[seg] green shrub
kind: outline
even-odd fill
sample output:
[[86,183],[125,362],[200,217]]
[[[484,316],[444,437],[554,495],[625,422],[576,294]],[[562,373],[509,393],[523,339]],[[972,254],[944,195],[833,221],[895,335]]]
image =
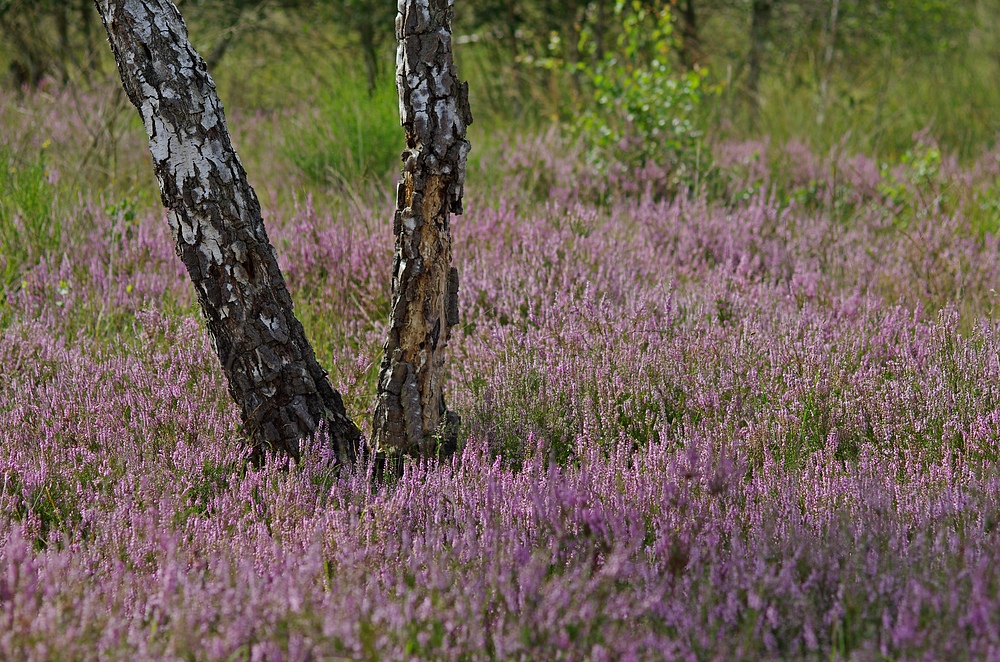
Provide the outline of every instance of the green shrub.
[[[656,10],[641,2],[617,0],[614,15],[619,33],[616,46],[593,65],[584,58],[574,68],[592,95],[577,117],[575,129],[590,147],[596,162],[617,162],[629,167],[658,167],[667,170],[671,189],[676,190],[688,188],[695,184],[703,153],[701,148],[702,134],[698,127],[697,118],[705,96],[712,89],[705,86],[707,71],[701,68],[679,73],[671,63],[673,25],[669,6]],[[594,52],[593,38],[585,29],[581,38],[581,52]]]
[[383,79],[370,94],[364,76],[345,73],[320,92],[312,115],[293,131],[289,142],[287,156],[312,182],[320,184],[338,184],[349,187],[380,180],[394,169],[404,145],[404,135],[399,123],[398,104],[394,83]]

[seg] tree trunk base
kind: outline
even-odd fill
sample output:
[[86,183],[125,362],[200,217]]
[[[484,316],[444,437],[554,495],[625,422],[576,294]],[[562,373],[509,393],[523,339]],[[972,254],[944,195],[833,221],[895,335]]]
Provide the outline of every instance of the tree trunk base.
[[407,464],[420,461],[446,462],[454,456],[458,449],[458,435],[461,424],[461,416],[455,412],[447,410],[438,434],[434,435],[429,441],[434,445],[435,451],[432,455],[415,458],[402,453],[382,450],[375,452],[373,478],[377,485],[387,484],[402,478]]

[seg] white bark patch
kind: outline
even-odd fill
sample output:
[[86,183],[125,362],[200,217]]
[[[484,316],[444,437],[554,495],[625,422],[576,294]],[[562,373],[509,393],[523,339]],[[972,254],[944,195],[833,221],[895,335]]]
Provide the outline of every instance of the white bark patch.
[[170,161],[178,181],[183,182],[190,178],[198,178],[200,173],[199,164],[204,163],[204,159],[200,153],[197,146],[181,139],[175,134],[170,136],[172,157]]
[[176,212],[172,209],[168,209],[167,214],[167,218],[168,224],[175,236],[180,232],[180,221]]
[[237,303],[239,299],[238,298],[236,290],[231,283],[225,283],[224,289],[227,295],[226,300],[229,303]]
[[430,6],[428,0],[416,0],[415,5],[420,14],[420,20],[421,24],[425,25],[430,22]]
[[249,286],[249,276],[247,272],[242,265],[236,265],[233,269],[233,277],[241,284],[245,286]]
[[153,16],[153,22],[155,26],[162,35],[168,35],[172,32],[178,32],[183,34],[186,39],[187,34],[184,25],[176,11],[172,15],[168,16],[162,13],[155,13]]
[[161,129],[152,113],[151,104],[147,103],[143,107],[144,112],[150,106],[148,118],[145,122],[149,136],[149,145],[154,162],[158,163],[163,163],[167,161],[170,155],[169,146],[169,136]]
[[193,223],[188,223],[179,215],[176,216],[181,233],[181,237],[184,242],[189,245],[193,245],[196,243],[198,234],[196,225]]
[[221,234],[218,230],[211,222],[206,221],[199,224],[201,228],[202,240],[199,250],[205,259],[219,265],[223,264],[223,257],[221,245],[222,238]]
[[[152,36],[149,12],[141,4],[125,2],[124,10],[131,15],[137,27],[137,33],[144,42],[148,42]],[[106,13],[107,16],[111,16],[112,10],[110,2]]]
[[231,247],[235,258],[238,263],[241,264],[245,263],[247,258],[247,248],[245,243],[241,240],[232,241]]
[[213,109],[209,108],[202,116],[201,124],[202,128],[206,131],[213,129],[219,124],[219,119],[217,114]]
[[283,319],[279,317],[269,317],[262,313],[260,317],[261,322],[269,329],[275,338],[282,342],[287,341],[288,337],[288,328]]
[[188,49],[179,49],[178,54],[178,63],[183,69],[190,70],[194,68],[194,62]]

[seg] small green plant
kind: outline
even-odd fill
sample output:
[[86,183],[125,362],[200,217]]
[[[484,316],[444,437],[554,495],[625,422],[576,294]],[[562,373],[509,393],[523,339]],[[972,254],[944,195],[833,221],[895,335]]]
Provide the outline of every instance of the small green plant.
[[33,160],[20,159],[0,145],[0,289],[8,289],[18,281],[24,266],[38,260],[42,255],[58,247],[61,237],[61,226],[52,211],[55,190],[49,181],[43,152]]
[[969,211],[970,223],[974,232],[981,237],[988,234],[993,235],[1000,233],[1000,181],[995,181],[977,194],[976,199],[977,204]]
[[398,162],[404,141],[398,115],[398,103],[395,88],[391,81],[381,80],[369,94],[367,82],[359,75],[346,74],[335,78],[335,82],[325,87],[317,100],[313,114],[291,136],[287,156],[312,182],[320,184],[338,184],[348,187],[379,180],[388,174]]
[[932,212],[960,213],[968,225],[963,230],[979,238],[1000,233],[1000,177],[988,177],[984,180],[965,180],[951,176],[942,171],[942,153],[938,147],[919,135],[915,143],[900,159],[901,168],[895,169],[885,162],[880,165],[880,179],[877,190],[886,206],[893,210],[893,223],[899,229],[905,231],[914,219],[923,217]]
[[878,190],[888,205],[897,208],[896,220],[905,228],[915,215],[925,213],[932,207],[945,202],[946,190],[943,189],[940,175],[941,153],[938,148],[919,139],[916,144],[902,156],[901,163],[904,167],[901,175],[894,173],[888,164],[882,163],[880,167],[881,179],[878,185]]

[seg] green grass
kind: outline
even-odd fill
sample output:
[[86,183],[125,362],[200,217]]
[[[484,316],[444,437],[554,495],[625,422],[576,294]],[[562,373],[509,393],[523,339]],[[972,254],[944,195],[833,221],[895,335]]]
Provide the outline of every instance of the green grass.
[[49,182],[43,154],[30,158],[19,158],[7,149],[0,145],[0,288],[6,289],[18,283],[22,266],[38,259],[45,253],[58,247],[61,239],[61,227],[58,217],[53,214],[54,188]]
[[301,116],[290,134],[285,155],[314,185],[339,185],[348,190],[362,184],[385,181],[389,173],[396,169],[404,145],[403,132],[399,124],[397,95],[393,81],[384,79],[369,93],[362,77],[345,70],[330,77],[329,82],[317,91],[311,113]]

